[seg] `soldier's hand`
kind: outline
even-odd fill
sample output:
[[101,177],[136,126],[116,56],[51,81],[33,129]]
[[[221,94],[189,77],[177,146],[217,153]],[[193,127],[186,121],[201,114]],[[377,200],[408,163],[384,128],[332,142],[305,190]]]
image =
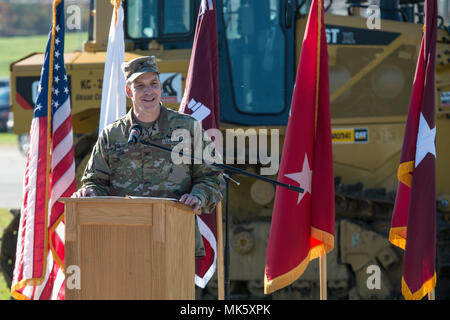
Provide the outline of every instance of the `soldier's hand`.
[[195,196],[190,194],[186,194],[182,195],[179,201],[190,206],[194,206],[193,210],[196,211],[200,208],[201,204],[201,200]]
[[94,191],[88,188],[80,188],[79,190],[75,192],[72,196],[73,198],[88,197],[94,197],[95,195]]

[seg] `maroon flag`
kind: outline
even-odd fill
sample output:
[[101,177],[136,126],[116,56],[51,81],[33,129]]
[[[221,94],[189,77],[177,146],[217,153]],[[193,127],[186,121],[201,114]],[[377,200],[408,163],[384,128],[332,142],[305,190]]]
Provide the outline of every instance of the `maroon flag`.
[[12,296],[17,299],[45,300],[50,299],[64,299],[65,295],[64,286],[64,203],[57,201],[61,197],[70,197],[76,189],[75,169],[71,114],[68,79],[66,75],[64,61],[64,4],[62,0],[55,0],[53,4],[53,24],[50,32],[30,130],[30,138],[23,190],[24,194],[18,235],[15,266],[11,291]]
[[333,250],[334,246],[334,185],[331,136],[329,92],[328,59],[324,20],[323,0],[314,0],[311,5],[301,53],[286,134],[278,179],[282,183],[294,185],[304,189],[304,193],[298,193],[278,186],[276,192],[267,252],[264,285],[265,294],[273,292],[286,286],[295,281],[304,271],[311,260]]
[[[218,77],[218,57],[217,34],[216,9],[214,0],[202,0],[197,22],[194,41],[184,95],[180,107],[180,112],[192,115],[196,120],[201,121],[203,129],[219,128],[220,121],[219,106]],[[216,232],[216,214],[214,210],[211,214],[204,214],[197,217],[200,232],[202,236],[206,252],[206,256],[202,258],[196,258],[196,267],[195,282],[197,286],[204,288],[214,273],[216,268],[217,255]]]
[[436,205],[435,172],[436,151],[435,144],[436,129],[435,124],[435,59],[437,32],[437,0],[427,0],[425,10],[426,22],[418,60],[409,110],[408,114],[398,175],[399,182],[390,231],[390,241],[395,245],[405,250],[402,283],[402,293],[406,299],[420,299],[433,290],[436,284],[435,264],[436,250]]

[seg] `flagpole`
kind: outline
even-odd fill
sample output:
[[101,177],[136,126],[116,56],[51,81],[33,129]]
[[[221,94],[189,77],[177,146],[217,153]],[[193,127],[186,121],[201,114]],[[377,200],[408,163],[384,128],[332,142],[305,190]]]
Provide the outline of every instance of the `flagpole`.
[[223,240],[222,217],[222,204],[223,203],[219,202],[216,207],[216,218],[217,240],[217,270],[218,292],[218,300],[224,300],[224,265],[223,244]]
[[225,268],[224,273],[224,278],[225,298],[226,300],[230,300],[230,291],[229,268],[229,264],[230,266],[229,259],[230,258],[229,251],[229,187],[230,181],[231,173],[226,171],[227,175],[225,180],[226,186],[226,197],[225,201],[226,206],[225,217],[225,243],[224,264]]
[[327,272],[326,257],[326,253],[325,253],[319,257],[319,268],[320,288],[320,300],[327,300]]
[[428,300],[435,300],[435,289],[432,290],[432,291],[428,293]]
[[44,234],[44,250],[42,275],[39,281],[44,280],[47,267],[47,259],[48,251],[46,250],[48,245],[48,218],[50,194],[50,185],[51,163],[52,162],[51,155],[52,133],[51,135],[52,123],[52,98],[54,58],[54,50],[57,21],[57,6],[60,4],[61,0],[53,0],[52,12],[53,14],[52,26],[49,50],[48,78],[47,97],[47,126],[46,149],[46,168],[45,191],[45,208],[44,215],[45,219]]
[[[316,75],[317,73],[316,82],[316,100],[315,107],[315,133],[314,140],[316,139],[317,129],[318,110],[319,102],[319,86],[320,64],[321,60],[320,58],[321,48],[322,24],[322,14],[323,4],[322,0],[318,0],[318,13],[317,11],[318,16],[317,51],[317,67]],[[326,256],[326,252],[319,257],[319,266],[320,288],[320,300],[327,300],[327,275]]]

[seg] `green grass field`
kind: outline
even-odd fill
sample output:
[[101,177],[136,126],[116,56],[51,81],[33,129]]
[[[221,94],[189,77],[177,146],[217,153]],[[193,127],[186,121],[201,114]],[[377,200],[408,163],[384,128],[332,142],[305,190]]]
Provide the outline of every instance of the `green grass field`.
[[[3,233],[3,230],[7,227],[11,220],[12,220],[13,216],[9,211],[10,210],[6,209],[0,208],[0,235],[4,234]],[[0,300],[9,300],[10,298],[10,291],[6,284],[5,280],[4,279],[3,274],[0,274]],[[0,241],[0,247],[1,245],[1,239]]]
[[13,146],[17,146],[18,142],[18,137],[16,134],[10,133],[0,133],[0,146],[2,145]]
[[[18,37],[0,37],[0,48],[2,48],[0,55],[0,77],[9,77],[9,64],[34,52],[45,52],[48,36],[46,35],[38,35],[40,36]],[[81,50],[83,41],[84,43],[87,39],[87,32],[66,32],[65,41],[65,52],[67,53],[76,50]]]

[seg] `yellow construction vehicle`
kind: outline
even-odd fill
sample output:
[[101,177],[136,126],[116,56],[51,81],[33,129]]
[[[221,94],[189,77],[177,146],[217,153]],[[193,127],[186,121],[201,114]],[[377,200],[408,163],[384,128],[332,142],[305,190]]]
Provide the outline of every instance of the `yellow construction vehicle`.
[[[336,197],[336,245],[328,259],[328,299],[383,299],[400,298],[403,253],[389,243],[388,234],[397,184],[397,172],[415,68],[422,35],[423,1],[378,0],[377,5],[354,0],[347,3],[342,14],[333,14],[334,1],[327,1],[325,20],[329,57],[333,149]],[[242,128],[244,136],[247,128],[274,128],[280,131],[280,152],[287,122],[298,60],[311,0],[216,0],[219,50],[220,113],[222,128]],[[317,263],[311,263],[305,273],[293,284],[270,295],[263,295],[263,280],[266,250],[275,191],[272,185],[243,176],[235,175],[241,186],[230,184],[230,265],[231,297],[245,299],[318,299],[319,281]],[[128,0],[123,2],[125,13],[124,29],[125,33],[126,60],[143,55],[155,55],[158,59],[164,89],[163,102],[169,107],[177,109],[183,94],[200,0]],[[65,60],[70,86],[77,172],[80,176],[97,135],[102,81],[112,6],[108,1],[91,1],[89,38],[80,52],[66,53]],[[450,35],[444,19],[439,19],[436,72],[437,181],[438,229],[437,298],[449,298],[449,242],[450,151],[445,142],[450,133]],[[14,132],[19,135],[28,134],[43,57],[43,53],[32,53],[11,65],[11,93],[14,116]],[[204,290],[198,288],[197,297],[201,299],[216,298],[217,281],[213,279]],[[381,287],[373,288],[366,284],[373,265],[381,271]],[[6,256],[7,249],[2,249],[2,263],[5,275],[11,274],[14,256]],[[260,164],[235,165],[250,172],[259,173]],[[276,179],[276,173],[268,178]]]

